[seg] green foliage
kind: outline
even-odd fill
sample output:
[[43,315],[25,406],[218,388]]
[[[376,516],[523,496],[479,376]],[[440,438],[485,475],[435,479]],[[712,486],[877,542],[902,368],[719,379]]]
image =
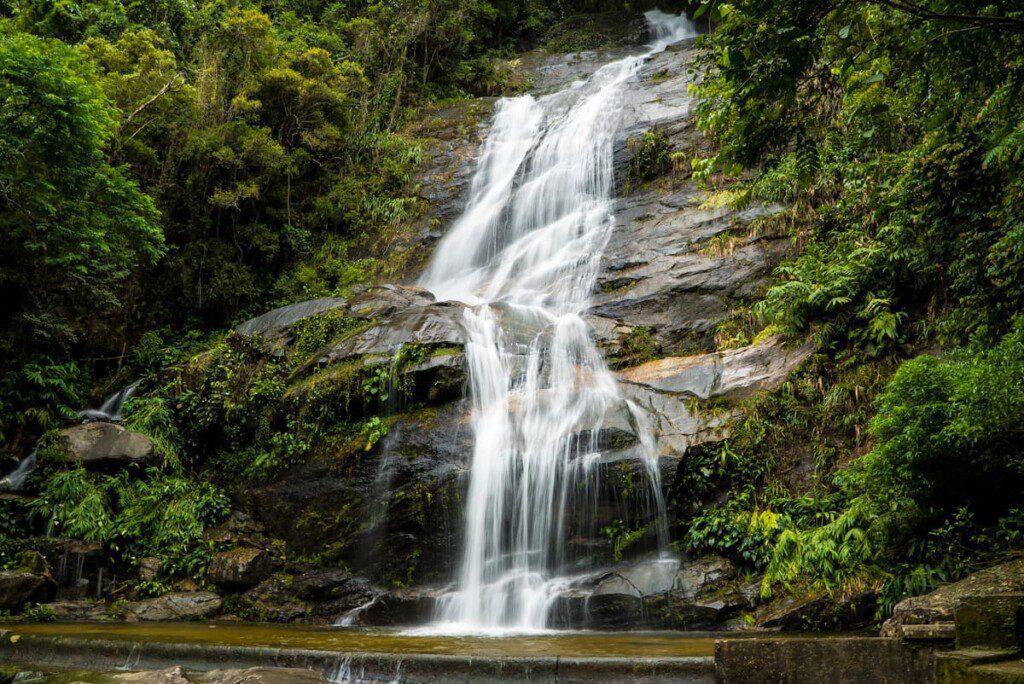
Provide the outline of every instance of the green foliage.
[[1019,10],[1006,3],[992,4],[984,14],[1007,19],[976,19],[974,6],[960,0],[934,0],[897,9],[882,3],[767,2],[744,0],[722,6],[716,31],[704,40],[712,75],[699,85],[699,124],[713,135],[719,150],[696,165],[701,174],[760,166],[762,172],[747,185],[752,197],[797,203],[807,247],[798,259],[779,270],[780,280],[756,310],[767,321],[794,331],[814,330],[822,342],[851,343],[873,355],[885,354],[921,334],[919,313],[927,307],[943,314],[936,331],[952,342],[977,337],[990,341],[1008,329],[1011,317],[1024,303],[1018,277],[1024,264],[1018,245],[1023,158],[1017,153],[1023,108],[1018,93],[1024,61],[1006,56],[1021,54],[1021,33],[1006,27],[1020,24]]
[[46,430],[77,396],[78,367],[62,358],[71,346],[103,325],[89,323],[117,309],[125,281],[132,270],[161,256],[163,238],[152,201],[129,178],[124,169],[108,164],[103,151],[115,131],[115,113],[95,83],[91,67],[62,43],[21,34],[0,26],[0,203],[0,283],[6,295],[0,307],[1,402],[8,406],[2,427],[7,432]]
[[1,401],[7,408],[0,429],[10,450],[22,450],[68,407],[81,408],[85,377],[107,375],[127,364],[146,376],[182,361],[181,347],[274,304],[350,292],[353,287],[398,274],[407,257],[391,246],[405,243],[414,217],[423,208],[411,180],[423,157],[424,141],[403,134],[410,112],[437,99],[497,93],[522,87],[510,50],[578,7],[570,1],[553,8],[533,2],[482,3],[460,0],[376,4],[249,2],[164,2],[9,0],[0,5],[0,227],[0,282],[8,296],[0,307]]
[[692,520],[686,541],[688,549],[697,553],[722,555],[748,567],[761,570],[766,566],[770,557],[773,543],[779,532],[779,516],[772,511],[759,509],[745,510],[743,497],[731,506],[713,508]]
[[6,408],[0,418],[0,445],[6,436],[16,447],[24,433],[39,434],[57,425],[59,419],[73,416],[77,406],[81,406],[82,386],[81,369],[74,363],[59,363],[48,357],[38,357],[18,368],[12,368],[0,378],[0,400]]
[[167,570],[176,575],[202,574],[208,561],[207,551],[199,544],[205,528],[219,521],[228,511],[228,500],[215,486],[151,469],[143,479],[134,479],[125,472],[109,476],[90,473],[80,468],[57,470],[46,479],[39,496],[30,505],[31,514],[45,521],[49,534],[103,542],[123,557],[155,555],[164,559]]
[[[1024,399],[1024,335],[1014,331],[992,349],[958,352],[945,357],[923,356],[904,362],[874,402],[877,413],[870,421],[871,450],[835,479],[833,494],[818,493],[815,497],[772,499],[770,506],[781,513],[777,536],[770,540],[763,589],[767,595],[778,585],[802,584],[837,591],[859,581],[882,579],[880,618],[905,596],[927,591],[941,582],[957,579],[977,568],[979,561],[1019,548],[1024,542],[1021,517],[1024,453],[1019,442],[1019,417]],[[715,510],[695,520],[689,535],[694,546],[732,554],[756,566],[756,561],[735,551],[758,537],[748,531],[736,528],[726,511]]]
[[180,466],[180,438],[169,401],[165,396],[153,395],[146,397],[131,398],[125,403],[123,425],[127,429],[147,435],[153,443],[155,454],[163,460],[164,465],[174,468]]
[[643,326],[636,326],[631,329],[627,336],[623,339],[619,350],[609,360],[613,368],[620,368],[639,365],[662,357],[661,349],[650,328]]
[[789,584],[797,581],[831,589],[841,589],[853,580],[864,577],[877,552],[877,547],[871,543],[866,529],[869,523],[867,504],[861,500],[855,500],[849,508],[841,511],[827,511],[825,521],[815,520],[818,525],[810,528],[790,527],[781,531],[775,541],[762,583],[762,595],[770,595],[775,584]]
[[615,520],[611,525],[603,527],[602,531],[607,537],[612,546],[613,558],[616,562],[622,560],[624,551],[644,537],[648,531],[646,525],[635,529],[630,529],[624,521],[620,520]]
[[670,155],[671,150],[667,135],[662,131],[658,130],[646,131],[640,138],[628,140],[628,146],[632,153],[627,167],[626,180],[627,187],[634,188],[647,181],[652,180],[668,172],[673,167]]
[[919,357],[903,364],[878,401],[879,413],[870,426],[877,445],[862,461],[863,489],[879,503],[880,521],[898,541],[903,525],[933,526],[966,504],[990,520],[1018,502],[1024,475],[1024,453],[1020,441],[1020,413],[1024,406],[1024,333],[1015,331],[990,350],[958,353],[947,358]]
[[[744,172],[734,198],[737,205],[756,200],[790,205],[773,220],[796,238],[802,252],[777,270],[777,279],[753,310],[760,324],[790,334],[810,335],[828,360],[816,368],[817,388],[798,377],[776,397],[760,402],[727,443],[748,464],[757,452],[775,463],[765,474],[709,470],[712,479],[754,496],[744,511],[767,507],[781,514],[778,535],[771,541],[764,590],[800,582],[834,590],[862,580],[883,580],[880,615],[904,596],[955,578],[1018,543],[1013,511],[1019,510],[1022,478],[1019,441],[1022,359],[1018,313],[1023,303],[1020,196],[1024,187],[1021,83],[1024,16],[1013,3],[997,2],[981,10],[963,0],[931,0],[913,4],[741,0],[731,3],[702,3],[718,26],[704,39],[707,77],[694,88],[699,96],[698,123],[717,143],[714,154],[693,164],[697,178]],[[805,459],[810,448],[817,474],[812,498],[819,513],[808,517],[798,497],[781,491],[773,476],[794,455]],[[905,361],[881,393],[879,383],[908,352],[937,342],[961,350]],[[852,464],[830,480],[819,475]]]

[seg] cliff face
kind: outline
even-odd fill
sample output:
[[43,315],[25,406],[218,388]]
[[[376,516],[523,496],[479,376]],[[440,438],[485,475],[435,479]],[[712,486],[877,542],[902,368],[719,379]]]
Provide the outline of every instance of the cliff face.
[[[808,347],[791,348],[772,338],[742,349],[714,350],[713,331],[734,307],[754,297],[791,246],[787,237],[756,234],[749,225],[774,208],[756,205],[740,212],[715,205],[682,167],[637,181],[638,138],[657,130],[663,154],[688,159],[708,144],[694,126],[687,87],[693,78],[694,47],[684,42],[651,59],[629,86],[624,126],[616,148],[617,219],[602,261],[590,317],[596,339],[617,368],[623,395],[643,407],[652,418],[658,441],[663,482],[672,483],[676,467],[689,446],[723,438],[743,399],[758,391],[775,389],[810,352]],[[359,321],[355,328],[319,351],[291,377],[291,400],[302,403],[349,372],[388,369],[397,399],[387,405],[387,435],[361,448],[321,449],[268,484],[239,496],[246,510],[298,554],[343,564],[377,584],[417,590],[383,598],[363,618],[391,623],[423,609],[424,588],[450,582],[458,565],[462,512],[472,441],[464,383],[462,303],[437,303],[429,293],[408,284],[374,287],[347,300],[297,304],[239,328],[241,333],[288,347],[290,325],[328,311]],[[675,576],[692,570],[639,564],[615,575],[658,575],[646,594],[617,589],[614,580],[596,578],[576,589],[584,596],[600,595],[610,619],[580,614],[573,594],[566,597],[563,619],[567,625],[635,626],[634,613],[655,625],[712,624],[751,604],[751,592],[733,583],[734,573],[698,582]],[[432,205],[400,248],[411,251],[410,263],[422,266],[447,226],[459,213],[487,125],[491,101],[478,101],[428,113],[415,130],[433,136],[420,181],[420,195]],[[608,411],[598,439],[604,450],[595,530],[629,518],[640,506],[634,501],[643,467],[636,455],[638,435],[628,411],[619,405]],[[576,56],[530,56],[525,60],[537,89],[549,90],[592,71],[610,56],[585,52]],[[676,611],[676,604],[728,589],[730,610]],[[612,561],[621,554],[602,532],[573,540]],[[638,531],[651,521],[631,518]],[[650,618],[655,603],[662,618]]]

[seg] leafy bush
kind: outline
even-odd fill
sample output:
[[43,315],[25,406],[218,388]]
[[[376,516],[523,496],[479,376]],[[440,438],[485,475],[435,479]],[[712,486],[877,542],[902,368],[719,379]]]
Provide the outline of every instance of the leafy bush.
[[780,520],[778,514],[764,509],[745,510],[741,497],[738,502],[730,506],[716,507],[692,520],[687,538],[687,549],[702,554],[718,554],[733,560],[742,565],[760,570],[766,566],[771,556],[773,542],[778,535]]
[[49,534],[103,542],[122,557],[154,555],[163,558],[169,571],[176,574],[201,573],[208,559],[199,543],[205,528],[220,521],[228,510],[228,500],[215,486],[151,469],[144,479],[134,479],[125,473],[108,476],[90,473],[80,468],[58,470],[45,481],[39,497],[30,504],[31,514],[45,521]]
[[646,131],[640,138],[628,140],[628,146],[632,153],[627,169],[626,178],[627,187],[634,187],[667,173],[672,167],[670,156],[671,148],[666,134],[659,130]]

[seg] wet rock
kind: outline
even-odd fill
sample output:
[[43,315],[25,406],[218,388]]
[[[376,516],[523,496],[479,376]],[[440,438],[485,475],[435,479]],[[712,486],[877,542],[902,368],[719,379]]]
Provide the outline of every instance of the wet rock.
[[679,560],[654,560],[621,566],[601,580],[595,593],[632,593],[641,598],[656,594],[664,593],[672,589],[675,584],[680,566]]
[[173,666],[162,670],[146,671],[130,673],[117,674],[110,677],[113,681],[132,684],[191,684],[185,673],[184,669],[180,666]]
[[873,621],[877,605],[877,591],[870,590],[846,596],[833,596],[812,593],[780,596],[759,608],[755,615],[756,624],[760,627],[788,631],[815,630],[829,629],[836,630],[849,630],[867,628]]
[[767,211],[749,210],[735,215],[724,209],[700,210],[690,204],[695,201],[692,190],[683,190],[673,196],[635,198],[618,212],[616,226],[603,257],[591,313],[630,327],[642,326],[650,330],[655,341],[666,351],[694,351],[710,345],[710,332],[738,305],[755,297],[767,283],[773,269],[791,249],[788,240],[764,237],[742,239],[731,253],[718,255],[703,251],[700,245],[715,236],[736,233],[738,225],[745,225]]
[[305,319],[347,306],[347,300],[336,297],[327,297],[292,304],[270,311],[245,322],[235,328],[235,332],[244,336],[260,335],[265,336],[280,332],[289,327]]
[[[712,330],[737,306],[757,296],[769,281],[772,270],[794,248],[786,236],[755,233],[748,228],[753,220],[775,211],[779,207],[755,205],[739,211],[727,206],[705,206],[706,194],[691,181],[687,170],[677,171],[643,187],[627,187],[626,172],[635,149],[627,143],[653,128],[665,134],[671,149],[691,158],[710,151],[709,141],[693,124],[694,102],[687,85],[700,76],[692,73],[693,47],[684,43],[651,58],[627,89],[622,132],[613,149],[617,192],[616,224],[603,255],[591,314],[613,323],[598,334],[604,348],[614,348],[623,335],[614,328],[647,328],[664,353],[692,352],[710,347]],[[704,249],[712,238],[727,238],[725,250]]]
[[243,547],[217,553],[212,559],[208,572],[209,579],[216,584],[228,587],[242,587],[253,586],[267,577],[271,571],[271,559],[268,553],[261,549],[250,547]]
[[373,598],[376,593],[366,580],[352,576],[350,572],[339,569],[315,569],[294,577],[292,581],[292,589],[299,598],[311,601],[329,601],[336,602],[341,610],[347,610],[366,603]]
[[53,598],[56,587],[54,581],[50,577],[23,571],[2,571],[0,575],[0,610],[19,611],[27,604],[47,601]]
[[422,625],[431,618],[436,601],[436,592],[426,589],[415,589],[411,590],[397,590],[385,593],[380,596],[359,615],[359,623],[364,625],[381,626],[407,626]]
[[661,455],[681,457],[688,447],[706,442],[718,441],[727,436],[728,426],[739,413],[722,407],[715,411],[703,411],[692,400],[718,399],[733,404],[757,392],[777,389],[797,366],[811,354],[813,348],[807,344],[796,347],[788,346],[778,339],[772,338],[762,343],[739,349],[682,357],[669,357],[618,372],[622,394],[644,409],[652,423]]
[[4,681],[4,676],[9,676],[8,680],[10,684],[29,684],[37,682],[44,682],[47,678],[45,673],[39,671],[12,669],[10,675],[3,671],[0,671],[0,681]]
[[435,302],[435,297],[427,290],[416,286],[387,284],[371,287],[353,297],[349,309],[350,316],[373,319],[382,319],[387,318],[401,311],[429,306]]
[[426,210],[408,225],[407,234],[399,238],[392,250],[408,255],[408,262],[404,271],[410,280],[414,279],[426,265],[436,242],[443,234],[443,229],[462,213],[480,148],[490,126],[490,115],[495,98],[480,98],[424,111],[409,133],[426,142],[423,149],[423,159],[415,175],[413,186],[417,187]]
[[701,601],[682,601],[677,597],[670,594],[656,595],[645,600],[646,620],[646,626],[650,628],[681,630],[711,629],[716,627],[723,618],[724,607],[718,605],[706,604]]
[[37,575],[42,576],[50,576],[50,568],[44,556],[37,551],[29,550],[21,553],[18,560],[17,569]]
[[263,667],[255,667],[246,669],[214,670],[194,677],[195,681],[204,683],[215,684],[308,684],[326,681],[319,673],[310,670],[295,668]]
[[125,604],[123,608],[126,619],[146,621],[199,619],[211,616],[219,610],[222,604],[221,597],[214,593],[205,591],[196,592],[179,592],[171,593],[155,598]]
[[645,412],[656,438],[659,454],[664,457],[679,459],[692,445],[719,441],[728,436],[728,427],[738,413],[730,410],[704,411],[685,395],[676,395],[655,390],[640,384],[622,383],[619,388],[624,397],[634,402]]
[[670,357],[650,362],[618,373],[620,380],[660,391],[685,395],[704,400],[715,398],[731,401],[738,401],[760,391],[772,391],[781,386],[796,367],[810,355],[812,348],[809,343],[794,347],[787,345],[779,338],[771,338],[759,344],[726,351],[682,357]]
[[683,563],[673,578],[671,590],[682,598],[688,600],[694,600],[700,595],[728,580],[735,579],[737,572],[735,567],[729,560],[716,556],[711,556]]
[[58,621],[109,621],[114,619],[107,603],[97,600],[63,600],[44,604],[46,608],[52,610]]
[[586,600],[586,613],[589,627],[596,629],[635,629],[647,627],[644,612],[644,603],[642,597],[626,593],[611,592],[599,594],[600,588]]
[[248,491],[242,502],[252,516],[261,522],[275,538],[282,539],[299,554],[323,554],[329,550],[331,560],[343,563],[354,572],[376,583],[408,582],[410,575],[417,581],[448,581],[457,565],[462,524],[464,478],[473,449],[468,402],[462,400],[436,408],[428,408],[392,418],[387,435],[368,452],[322,452],[286,471],[272,483]]
[[136,463],[150,463],[154,457],[152,441],[141,433],[132,432],[118,425],[105,422],[92,422],[63,429],[60,433],[67,451],[66,458],[70,461],[97,468],[118,467]]
[[717,557],[708,557],[691,561],[659,559],[617,565],[612,571],[578,580],[557,598],[551,618],[555,626],[562,628],[619,629],[698,629],[718,627],[740,612],[755,607],[756,591],[738,581],[735,567],[727,560]]
[[465,306],[456,302],[442,302],[401,308],[387,318],[355,334],[348,336],[326,353],[317,363],[325,364],[368,355],[394,355],[401,346],[416,345],[460,346],[466,341],[461,323]]
[[275,576],[265,580],[245,593],[242,597],[240,616],[244,619],[257,619],[270,622],[290,622],[308,617],[310,613],[310,606],[306,603],[297,599],[288,579]]
[[236,510],[231,512],[230,516],[218,525],[205,531],[203,535],[203,540],[222,546],[229,545],[262,547],[266,542],[265,530],[258,522],[252,519],[244,513]]
[[1024,592],[1024,559],[1018,559],[973,573],[960,581],[945,585],[928,594],[905,599],[895,606],[892,617],[883,624],[882,631],[883,636],[900,636],[902,625],[933,624],[939,622],[949,622],[953,620],[957,609],[961,607],[969,597],[975,597]]

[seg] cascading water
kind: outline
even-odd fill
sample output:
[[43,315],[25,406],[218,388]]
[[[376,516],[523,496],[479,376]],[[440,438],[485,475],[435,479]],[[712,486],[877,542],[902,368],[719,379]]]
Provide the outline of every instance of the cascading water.
[[[143,380],[139,379],[109,396],[98,409],[90,408],[79,411],[76,415],[85,422],[99,421],[118,422],[122,420],[124,403],[132,397]],[[37,455],[34,449],[30,454],[20,461],[12,472],[0,479],[0,491],[8,490],[13,491],[19,490],[24,484],[29,475],[34,471],[37,465]]]
[[[465,321],[475,442],[465,514],[464,551],[457,589],[439,599],[436,632],[532,631],[546,628],[555,598],[582,565],[567,542],[568,530],[579,526],[595,489],[601,430],[607,412],[625,404],[583,318],[595,284],[597,268],[613,223],[613,145],[622,117],[625,86],[649,56],[697,32],[686,18],[651,11],[647,16],[654,42],[647,53],[607,64],[587,80],[538,100],[528,95],[499,101],[472,185],[467,208],[440,245],[420,282],[440,299],[469,303]],[[665,517],[652,436],[642,415],[626,402],[639,443],[660,547],[666,546]]]

